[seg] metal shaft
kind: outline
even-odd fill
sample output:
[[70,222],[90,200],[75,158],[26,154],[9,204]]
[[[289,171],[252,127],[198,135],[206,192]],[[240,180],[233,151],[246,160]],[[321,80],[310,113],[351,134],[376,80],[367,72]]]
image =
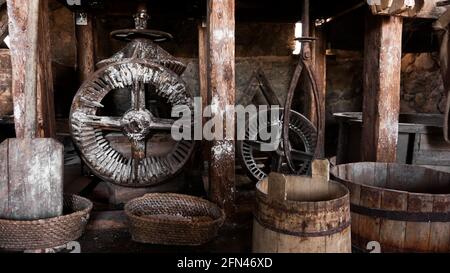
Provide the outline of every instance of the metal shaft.
[[303,5],[302,25],[302,36],[306,37],[310,37],[310,15],[309,11],[310,9],[310,5],[309,0],[304,0]]

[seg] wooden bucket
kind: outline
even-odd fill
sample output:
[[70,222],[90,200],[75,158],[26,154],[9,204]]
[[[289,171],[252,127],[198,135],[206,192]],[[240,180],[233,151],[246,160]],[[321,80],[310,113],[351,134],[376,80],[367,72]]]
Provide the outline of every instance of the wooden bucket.
[[379,244],[382,252],[450,252],[450,174],[412,165],[391,164],[383,163],[354,163],[356,164],[338,165],[332,169],[331,173],[335,180],[340,181],[349,188],[351,199],[352,225],[352,238],[354,246],[365,251],[369,245]]
[[[349,191],[339,183],[328,180],[328,167],[325,177],[315,175],[312,177],[289,176],[273,173],[257,184],[257,201],[253,229],[253,252],[258,253],[351,253],[350,210]],[[317,163],[313,162],[313,168]]]

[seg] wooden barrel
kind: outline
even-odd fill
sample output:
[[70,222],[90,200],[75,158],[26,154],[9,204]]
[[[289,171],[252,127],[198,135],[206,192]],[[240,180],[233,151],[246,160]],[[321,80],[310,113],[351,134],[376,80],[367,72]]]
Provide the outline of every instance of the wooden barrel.
[[13,114],[13,102],[11,90],[12,86],[12,72],[10,55],[10,51],[7,49],[0,49],[0,117],[8,116]]
[[257,201],[253,229],[253,252],[259,253],[351,253],[350,209],[349,192],[343,185],[336,182],[318,179],[314,177],[285,176],[278,174],[272,174],[257,184]]
[[412,165],[391,164],[383,163],[356,163],[354,164],[339,165],[330,170],[334,179],[346,185],[350,191],[352,219],[352,241],[354,246],[362,250],[366,250],[369,242],[378,242],[382,252],[450,252],[450,174]]

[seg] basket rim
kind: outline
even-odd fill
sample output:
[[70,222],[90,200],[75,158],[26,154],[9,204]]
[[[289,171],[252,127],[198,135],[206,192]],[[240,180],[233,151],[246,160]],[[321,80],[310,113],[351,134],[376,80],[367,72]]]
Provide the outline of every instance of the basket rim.
[[[224,222],[226,217],[224,210],[214,203],[210,201],[203,198],[189,195],[173,193],[148,193],[141,197],[136,198],[131,200],[125,204],[124,210],[126,215],[131,219],[132,219],[147,223],[152,224],[162,223],[175,224],[182,226],[191,227],[207,227],[212,226],[217,224],[221,226]],[[220,217],[217,218],[212,221],[200,222],[180,221],[164,219],[163,220],[150,217],[142,217],[132,213],[129,208],[130,205],[137,203],[142,200],[146,200],[152,197],[162,196],[161,195],[178,198],[189,199],[195,201],[199,201],[217,209],[220,213]]]
[[44,219],[32,220],[20,220],[0,219],[0,224],[7,224],[11,225],[12,224],[16,225],[29,226],[40,225],[53,222],[58,222],[66,219],[70,219],[76,217],[81,217],[84,215],[89,214],[93,207],[93,203],[89,199],[73,194],[64,194],[64,201],[70,198],[74,198],[86,203],[87,207],[83,209],[79,210],[63,215]]

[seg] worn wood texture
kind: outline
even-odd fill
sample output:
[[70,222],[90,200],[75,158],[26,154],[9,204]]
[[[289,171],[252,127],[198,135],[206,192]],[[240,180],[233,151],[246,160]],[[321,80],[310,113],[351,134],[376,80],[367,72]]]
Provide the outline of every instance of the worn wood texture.
[[362,157],[362,161],[387,162],[396,162],[396,150],[398,138],[398,124],[400,105],[400,85],[402,42],[402,18],[394,17],[379,17],[368,14],[366,18],[365,52],[364,67],[363,89],[364,94],[363,107],[363,125],[361,149]]
[[382,0],[379,5],[372,4],[370,7],[371,10],[374,15],[380,15],[384,16],[388,15],[395,16],[417,18],[433,19],[437,19],[447,10],[447,6],[437,6],[438,2],[445,2],[441,0],[417,0],[413,1],[415,5],[411,5],[411,1],[401,0]]
[[[208,38],[207,33],[206,22],[202,22],[198,24],[198,38],[199,72],[199,82],[200,96],[202,99],[202,109],[204,110],[210,104],[211,100],[211,94],[208,89],[208,76],[207,78],[208,70]],[[204,187],[206,191],[209,191],[209,180],[207,177],[208,162],[210,161],[210,146],[208,141],[202,141],[202,156],[204,172]],[[207,118],[203,116],[202,121],[204,125],[207,121]]]
[[[27,69],[25,62],[30,45],[27,38],[27,24],[28,12],[27,7],[29,3],[27,0],[8,0],[9,31],[11,47],[12,77],[12,90],[14,105],[14,113],[16,133],[16,137],[23,137],[25,132],[25,117],[28,113],[24,95],[25,73]],[[51,66],[50,49],[49,19],[48,12],[48,0],[40,0],[39,35],[39,40],[38,44],[39,52],[38,68],[37,115],[37,136],[42,137],[55,137],[55,123],[53,95],[53,86]]]
[[94,29],[93,16],[90,14],[88,14],[87,21],[87,25],[76,25],[77,51],[77,55],[78,69],[79,79],[81,83],[85,81],[89,76],[95,72],[95,54],[94,33]]
[[[325,127],[326,111],[325,107],[326,99],[326,45],[326,36],[323,28],[314,27],[312,32],[314,37],[318,38],[312,45],[312,56],[317,83],[317,86],[320,93],[320,100],[319,105],[322,119],[321,128],[317,128],[319,133],[318,136],[318,143],[321,143],[323,146],[325,142]],[[317,113],[316,104],[314,99],[314,95],[312,90],[309,85],[305,90],[308,90],[309,94],[308,96],[305,96],[305,108],[306,116],[313,124],[317,124]],[[324,147],[321,147],[321,154],[324,154]]]
[[[257,200],[253,230],[253,252],[258,253],[351,253],[350,222],[350,203],[348,190],[338,183],[330,181],[324,181],[322,174],[318,177],[282,176],[273,174],[257,184]],[[274,181],[276,185],[270,184]],[[318,169],[317,174],[321,173]],[[315,164],[318,166],[323,164]]]
[[19,139],[9,139],[0,145],[0,164],[4,174],[0,179],[0,219],[31,220],[43,219],[60,216],[63,212],[62,180],[63,174],[63,145],[52,139],[35,139],[39,132],[37,109],[42,101],[42,88],[38,83],[47,78],[44,70],[38,70],[43,56],[39,50],[39,45],[43,43],[38,31],[43,27],[41,18],[48,15],[42,8],[40,1],[36,0],[20,7],[29,11],[25,25],[26,29],[24,40],[28,42],[28,51],[25,55],[24,67],[25,71],[23,88],[22,93],[26,107],[26,113],[23,125],[23,136]]
[[286,185],[287,181],[286,177],[282,174],[276,173],[270,173],[269,175],[268,182],[269,180],[268,187],[268,197],[273,200],[276,201],[276,200],[281,201],[285,201],[287,197]]
[[55,140],[47,139],[10,139],[0,144],[0,156],[3,160],[0,161],[0,170],[2,174],[0,177],[0,218],[4,219],[27,220],[43,219],[58,216],[62,214],[62,208],[63,192],[61,179],[63,175],[63,146]]
[[3,42],[9,32],[8,23],[8,15],[7,10],[6,1],[2,3],[0,3],[0,42]]
[[448,216],[450,212],[450,174],[416,166],[397,164],[375,163],[356,163],[354,164],[338,165],[332,169],[331,173],[334,179],[346,185],[350,190],[352,210],[352,242],[357,248],[365,250],[369,241],[376,241],[380,243],[382,252],[450,252],[450,220]]
[[4,116],[8,116],[13,114],[13,103],[11,90],[12,78],[11,62],[10,51],[7,49],[0,49],[0,117]]
[[312,177],[322,181],[322,182],[326,182],[330,180],[329,172],[330,168],[330,162],[326,159],[317,159],[312,162]]
[[223,120],[223,131],[216,130],[216,139],[211,143],[210,176],[210,198],[225,210],[228,215],[233,214],[234,208],[235,180],[235,144],[234,139],[235,123],[235,119],[234,115],[227,115],[227,111],[231,111],[235,103],[235,95],[236,91],[235,82],[235,0],[209,0],[207,5],[208,63],[209,72],[208,77],[208,88],[211,93],[211,100],[212,116],[222,116]]

